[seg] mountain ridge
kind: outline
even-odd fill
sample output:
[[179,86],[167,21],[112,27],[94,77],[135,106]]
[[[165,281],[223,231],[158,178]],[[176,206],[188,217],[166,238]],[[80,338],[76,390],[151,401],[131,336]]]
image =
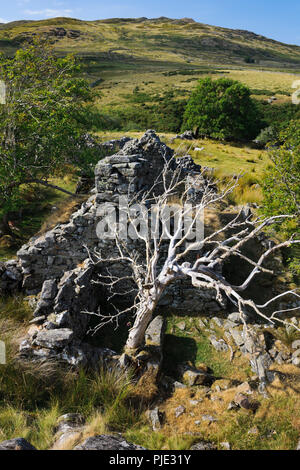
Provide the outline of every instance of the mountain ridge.
[[153,18],[112,18],[86,21],[74,18],[57,17],[44,20],[23,20],[0,24],[0,51],[10,55],[21,45],[33,36],[39,34],[46,35],[50,37],[59,53],[63,54],[71,52],[84,57],[98,57],[111,63],[119,60],[133,62],[145,61],[160,64],[163,60],[167,63],[185,66],[226,65],[249,67],[258,66],[272,69],[277,68],[296,68],[300,70],[300,46],[281,42],[247,30],[226,28],[198,22],[191,18],[172,19],[167,17]]

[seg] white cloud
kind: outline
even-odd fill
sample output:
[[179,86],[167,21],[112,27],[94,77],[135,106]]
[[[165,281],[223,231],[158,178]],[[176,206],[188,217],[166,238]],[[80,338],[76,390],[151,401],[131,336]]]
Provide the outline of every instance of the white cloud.
[[43,16],[49,18],[54,17],[58,17],[70,15],[72,12],[72,10],[68,9],[59,10],[51,9],[45,9],[43,10],[26,10],[23,12],[27,15],[38,16]]

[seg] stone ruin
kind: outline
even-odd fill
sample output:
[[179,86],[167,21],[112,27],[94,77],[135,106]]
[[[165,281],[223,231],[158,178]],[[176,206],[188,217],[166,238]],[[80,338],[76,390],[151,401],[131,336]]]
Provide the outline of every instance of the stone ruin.
[[[96,228],[101,217],[98,208],[106,203],[117,203],[119,196],[145,191],[151,187],[155,179],[161,172],[166,160],[173,156],[173,151],[165,145],[153,131],[147,131],[140,140],[133,139],[123,142],[119,152],[100,160],[95,169],[95,187],[91,196],[70,218],[68,223],[59,225],[41,236],[34,237],[18,251],[16,260],[0,264],[0,292],[10,292],[21,289],[34,307],[34,316],[30,323],[27,337],[23,341],[20,347],[21,356],[33,359],[55,359],[64,361],[72,365],[92,366],[115,355],[114,351],[92,346],[86,340],[90,317],[86,312],[96,311],[99,305],[105,304],[106,294],[104,288],[94,283],[98,274],[97,269],[90,259],[87,250],[102,250],[106,255],[114,252],[116,248],[113,240],[102,240],[97,237]],[[167,307],[175,311],[207,313],[214,314],[225,308],[216,301],[214,289],[206,290],[194,289],[188,281],[177,281],[167,292],[160,302],[161,309]],[[188,177],[200,171],[200,167],[194,164],[190,156],[177,160]],[[123,266],[115,266],[116,271],[123,269]]]

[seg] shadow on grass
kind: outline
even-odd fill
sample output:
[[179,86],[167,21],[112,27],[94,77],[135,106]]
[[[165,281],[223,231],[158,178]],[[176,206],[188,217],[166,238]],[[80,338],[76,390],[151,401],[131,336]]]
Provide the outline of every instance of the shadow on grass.
[[164,347],[164,351],[163,370],[166,375],[173,377],[179,380],[180,379],[180,375],[178,371],[178,364],[184,362],[195,362],[197,355],[197,344],[195,340],[191,338],[181,337],[168,334],[165,337]]

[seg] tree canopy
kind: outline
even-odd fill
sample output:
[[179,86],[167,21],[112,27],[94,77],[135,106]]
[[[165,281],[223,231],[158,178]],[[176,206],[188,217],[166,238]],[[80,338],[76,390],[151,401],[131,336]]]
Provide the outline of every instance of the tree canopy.
[[273,164],[266,171],[263,183],[264,198],[264,211],[268,214],[274,214],[285,213],[300,216],[300,120],[291,121],[287,128],[281,132],[279,137],[282,143],[280,146],[270,146],[269,150],[269,154]]
[[79,70],[74,57],[70,55],[62,58],[56,56],[51,45],[45,41],[39,38],[16,52],[15,56],[11,58],[0,55],[0,80],[5,83],[6,92],[5,99],[5,104],[0,105],[0,202],[3,210],[11,210],[18,202],[21,185],[35,183],[46,184],[49,177],[56,175],[65,168],[66,163],[80,164],[80,141],[88,126],[86,115],[86,105],[92,101],[92,92],[87,82],[77,76]]
[[248,87],[237,81],[225,78],[214,80],[210,78],[200,79],[187,104],[184,115],[183,130],[191,129],[196,130],[198,135],[204,137],[210,137],[223,140],[247,140],[254,139],[258,134],[261,127],[261,122],[260,113],[255,103],[251,98],[251,93]]

